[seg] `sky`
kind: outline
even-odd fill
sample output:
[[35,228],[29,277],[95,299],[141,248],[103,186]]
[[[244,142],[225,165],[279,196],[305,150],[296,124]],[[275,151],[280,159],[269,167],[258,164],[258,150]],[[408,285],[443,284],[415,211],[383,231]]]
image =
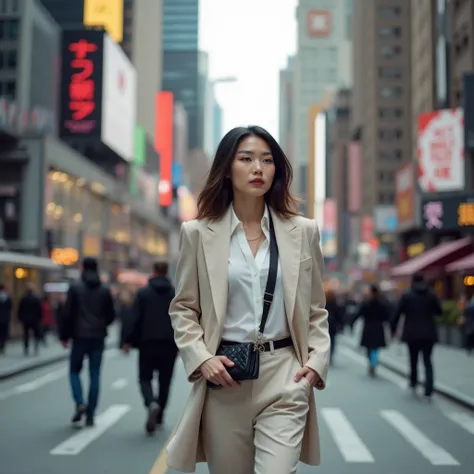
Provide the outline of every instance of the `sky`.
[[237,78],[237,83],[216,84],[216,97],[224,111],[223,134],[235,126],[255,124],[264,127],[278,139],[278,132],[279,70],[286,66],[288,56],[293,54],[296,49],[296,28],[295,11],[298,0],[200,0],[200,49],[210,54],[210,79],[215,80],[219,78],[233,76]]

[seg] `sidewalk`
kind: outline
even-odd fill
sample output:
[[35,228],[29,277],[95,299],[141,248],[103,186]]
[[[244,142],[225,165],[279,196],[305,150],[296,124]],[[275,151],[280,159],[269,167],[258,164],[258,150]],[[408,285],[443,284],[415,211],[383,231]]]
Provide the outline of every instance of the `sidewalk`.
[[[34,356],[34,344],[30,343],[30,356],[23,356],[23,345],[21,340],[12,340],[7,343],[5,355],[0,356],[0,380],[2,380],[45,366],[68,359],[69,355],[69,349],[64,349],[55,335],[50,335],[47,341],[49,346],[40,345],[39,354]],[[114,324],[109,330],[109,335],[106,341],[106,347],[116,347],[118,339],[118,327]]]
[[[436,344],[433,354],[433,359],[435,379],[435,391],[440,394],[474,410],[474,356],[469,356],[462,349]],[[409,374],[409,365],[408,354],[406,346],[397,340],[384,349],[380,351],[380,364],[398,374],[408,378]],[[359,344],[360,340],[361,325],[357,325],[352,336],[349,332],[339,335],[339,342],[344,345],[353,349],[360,350]],[[419,361],[419,373],[423,381],[424,372],[421,359]]]

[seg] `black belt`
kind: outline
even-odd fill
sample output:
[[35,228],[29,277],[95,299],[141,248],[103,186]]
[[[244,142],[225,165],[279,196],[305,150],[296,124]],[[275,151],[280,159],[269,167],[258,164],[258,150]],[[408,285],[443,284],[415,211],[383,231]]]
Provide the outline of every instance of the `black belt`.
[[[274,350],[292,346],[293,344],[291,337],[275,341],[272,341]],[[229,345],[242,344],[239,342],[222,340],[221,343],[223,345]],[[270,342],[266,342],[264,343],[263,344],[264,348],[264,352],[270,351],[271,347]]]

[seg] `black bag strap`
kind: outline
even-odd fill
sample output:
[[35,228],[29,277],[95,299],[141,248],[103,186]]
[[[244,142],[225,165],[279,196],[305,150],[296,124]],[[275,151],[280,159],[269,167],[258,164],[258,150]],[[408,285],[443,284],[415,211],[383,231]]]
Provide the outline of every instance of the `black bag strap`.
[[279,254],[278,247],[274,230],[273,221],[270,213],[269,212],[270,236],[270,260],[269,269],[265,291],[263,301],[263,310],[262,317],[259,329],[260,334],[263,334],[264,329],[267,321],[271,305],[273,300],[278,270],[278,260]]

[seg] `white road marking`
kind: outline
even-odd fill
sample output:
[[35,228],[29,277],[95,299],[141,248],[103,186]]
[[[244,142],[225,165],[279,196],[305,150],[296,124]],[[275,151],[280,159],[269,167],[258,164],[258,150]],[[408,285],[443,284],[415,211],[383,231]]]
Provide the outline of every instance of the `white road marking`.
[[37,378],[14,387],[6,391],[0,393],[0,401],[1,401],[16,395],[30,392],[61,378],[67,374],[67,370],[63,368],[46,374]]
[[381,416],[396,429],[403,438],[407,441],[425,457],[432,464],[438,466],[460,466],[459,462],[449,453],[426,436],[405,417],[400,413],[394,410],[381,410]]
[[91,428],[85,428],[76,434],[66,440],[53,449],[50,453],[52,455],[76,455],[80,453],[91,443],[97,439],[116,423],[131,409],[130,405],[112,405],[104,412],[97,417],[95,426]]
[[322,408],[321,412],[324,419],[338,448],[346,462],[361,463],[374,463],[374,459],[370,452],[340,408]]
[[466,413],[462,412],[450,412],[445,414],[450,420],[457,424],[470,433],[474,435],[474,418]]
[[123,378],[119,378],[114,382],[112,383],[111,388],[115,390],[120,390],[126,387],[128,384],[129,383],[127,379]]

